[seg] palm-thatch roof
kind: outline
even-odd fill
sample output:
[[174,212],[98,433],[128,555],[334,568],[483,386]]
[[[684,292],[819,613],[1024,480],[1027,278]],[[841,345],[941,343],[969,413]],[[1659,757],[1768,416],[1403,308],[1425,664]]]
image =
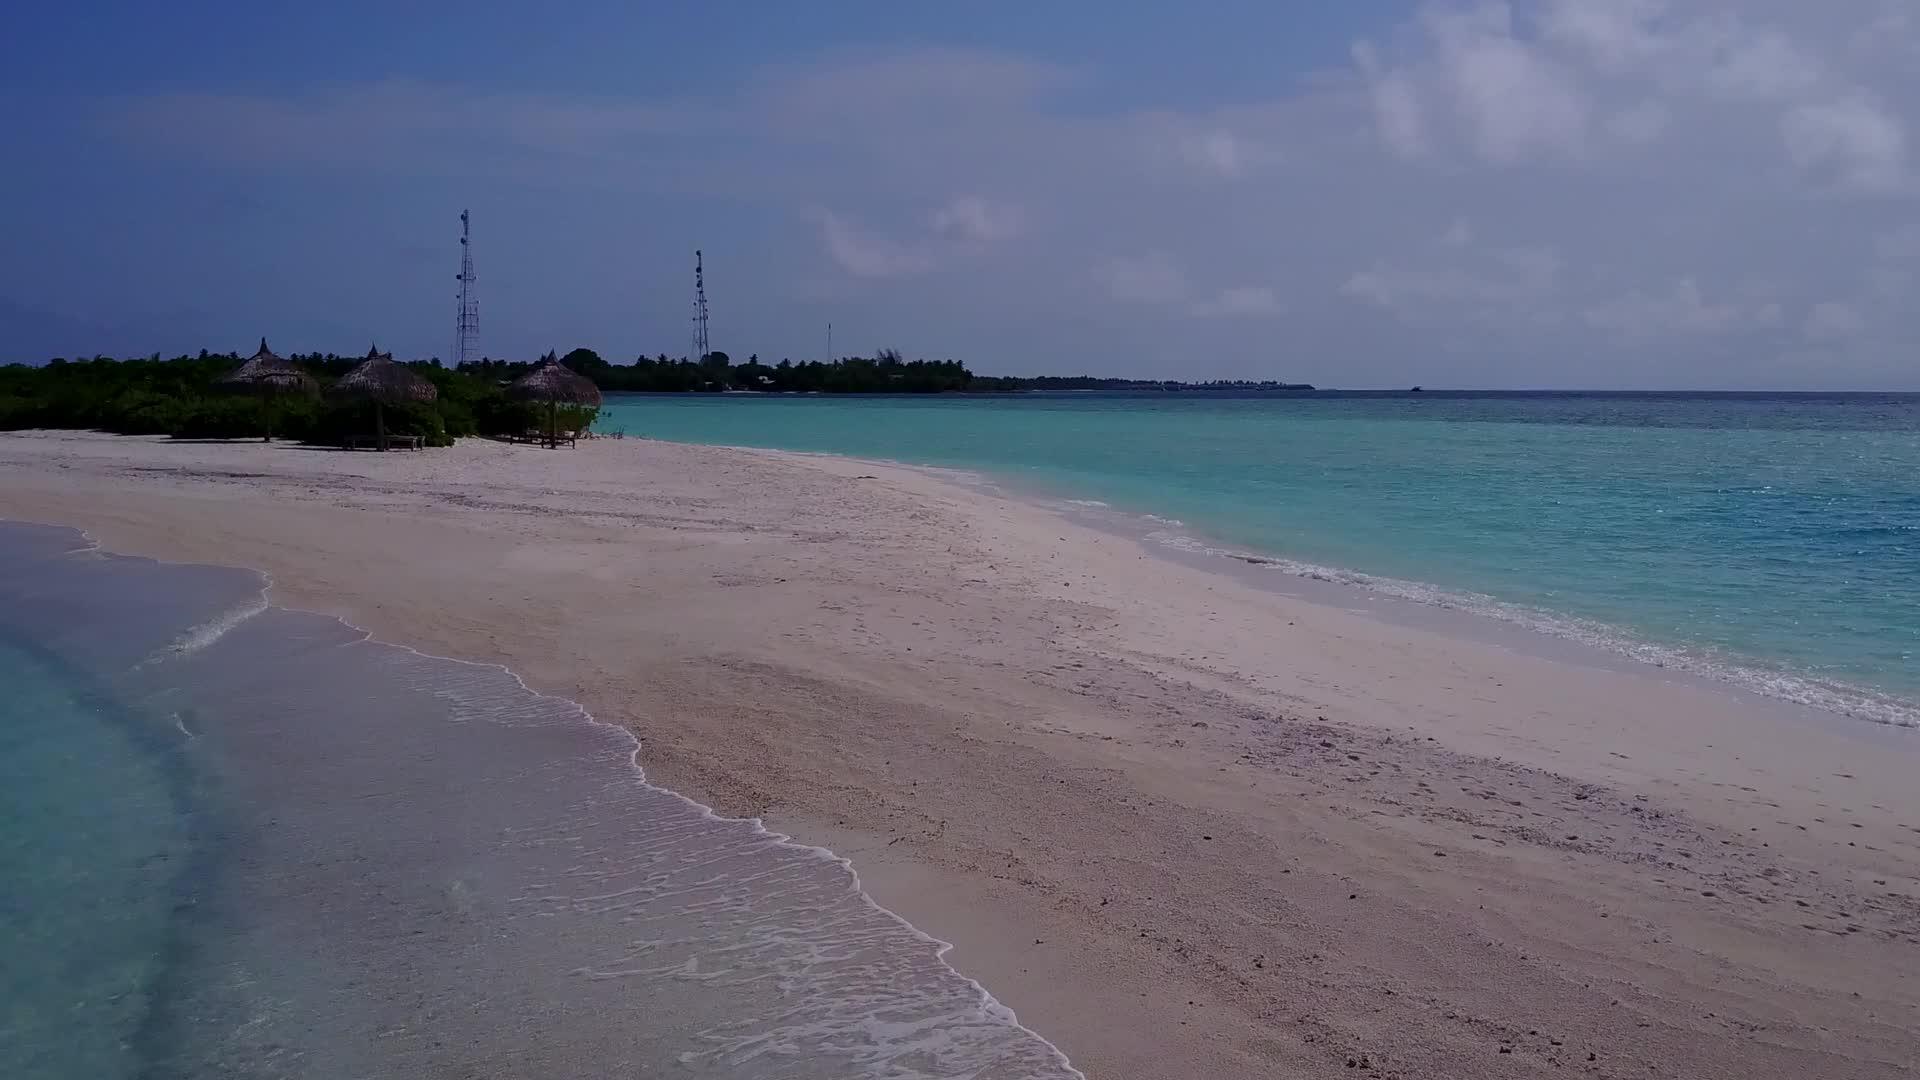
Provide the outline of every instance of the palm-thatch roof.
[[216,381],[217,386],[230,391],[267,394],[292,393],[312,394],[318,391],[318,381],[296,364],[272,352],[263,337],[257,352],[234,370]]
[[370,400],[383,405],[395,405],[413,402],[428,403],[437,400],[437,389],[431,382],[405,366],[394,362],[390,353],[380,353],[375,346],[362,362],[333,384],[328,392],[336,398]]
[[542,361],[535,369],[510,384],[507,389],[509,395],[518,399],[551,403],[598,407],[602,401],[601,391],[591,380],[569,369],[550,356]]

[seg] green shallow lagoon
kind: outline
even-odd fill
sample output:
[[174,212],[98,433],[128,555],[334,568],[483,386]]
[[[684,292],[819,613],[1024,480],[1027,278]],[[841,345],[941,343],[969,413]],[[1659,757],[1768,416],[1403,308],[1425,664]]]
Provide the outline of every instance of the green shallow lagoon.
[[7,883],[0,904],[0,940],[6,941],[6,962],[0,966],[0,1074],[9,1077],[111,1077],[135,1075],[139,1062],[138,1042],[173,946],[172,923],[178,876],[189,866],[190,835],[177,790],[178,768],[156,736],[85,687],[84,681],[20,647],[0,644],[0,804],[0,881]]

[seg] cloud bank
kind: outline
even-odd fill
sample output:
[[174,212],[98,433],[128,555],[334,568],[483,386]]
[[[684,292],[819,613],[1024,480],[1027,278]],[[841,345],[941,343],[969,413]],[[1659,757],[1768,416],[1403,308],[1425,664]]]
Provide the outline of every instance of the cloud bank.
[[837,55],[760,70],[724,92],[677,100],[568,100],[394,81],[278,96],[171,94],[115,103],[99,119],[109,136],[138,152],[261,177],[296,172],[437,184],[454,174],[499,185],[538,185],[662,207],[793,223],[766,236],[779,255],[733,272],[728,303],[768,339],[850,308],[912,352],[961,356],[984,370],[1101,370],[1134,374],[1303,378],[1329,385],[1920,388],[1920,164],[1911,136],[1920,114],[1920,21],[1905,1],[1545,0],[1429,3],[1309,72],[1278,74],[1264,99],[1205,106],[1123,105],[1125,73],[1002,52],[941,49]]

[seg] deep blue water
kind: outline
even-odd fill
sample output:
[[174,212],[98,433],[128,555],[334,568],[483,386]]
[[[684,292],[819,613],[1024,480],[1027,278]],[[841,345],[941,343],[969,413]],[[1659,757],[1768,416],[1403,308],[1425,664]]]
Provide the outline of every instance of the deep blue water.
[[1270,555],[1277,571],[1340,579],[1425,602],[1462,607],[1885,723],[1920,722],[1920,395],[1426,393],[1272,395],[1060,394],[977,397],[612,396],[599,426],[660,439],[837,453],[981,471],[1028,488],[1176,520],[1158,531],[1166,544]]

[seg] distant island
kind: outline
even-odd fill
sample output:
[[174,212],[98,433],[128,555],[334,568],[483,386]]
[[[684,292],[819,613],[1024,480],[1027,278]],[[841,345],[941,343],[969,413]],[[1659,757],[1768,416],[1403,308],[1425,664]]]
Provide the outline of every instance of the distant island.
[[[33,428],[98,430],[122,434],[160,434],[186,438],[244,438],[274,434],[307,441],[331,441],[369,421],[348,406],[312,395],[267,400],[222,393],[218,381],[242,364],[241,354],[203,351],[170,359],[57,358],[35,365],[15,363],[0,367],[0,431]],[[588,348],[576,348],[558,359],[608,393],[817,394],[1011,394],[1041,392],[1190,393],[1296,393],[1314,390],[1309,384],[1230,380],[1195,382],[1073,376],[982,376],[954,360],[906,360],[897,350],[883,349],[874,356],[766,364],[756,355],[736,364],[725,352],[712,352],[699,361],[660,355],[615,365]],[[533,368],[535,362],[486,359],[447,368],[437,358],[408,364],[434,386],[438,400],[389,409],[385,422],[397,433],[416,435],[432,446],[460,437],[510,435],[525,431],[531,422],[525,403],[509,400],[505,385]],[[312,377],[311,386],[330,387],[364,357],[314,353],[285,358]],[[569,416],[569,423],[582,428],[591,421],[591,409]]]
[[[1311,391],[1312,385],[1267,381],[1226,380],[1201,382],[1072,376],[1009,377],[977,375],[959,361],[906,360],[897,350],[883,349],[874,356],[766,364],[755,354],[737,365],[726,352],[711,352],[703,361],[643,356],[627,365],[609,363],[592,350],[580,348],[561,356],[561,363],[593,380],[603,391],[655,393],[706,392],[829,393],[1009,393],[1063,391],[1107,391],[1178,392],[1194,390]],[[458,368],[487,377],[509,379],[526,370],[525,363],[485,360]]]

